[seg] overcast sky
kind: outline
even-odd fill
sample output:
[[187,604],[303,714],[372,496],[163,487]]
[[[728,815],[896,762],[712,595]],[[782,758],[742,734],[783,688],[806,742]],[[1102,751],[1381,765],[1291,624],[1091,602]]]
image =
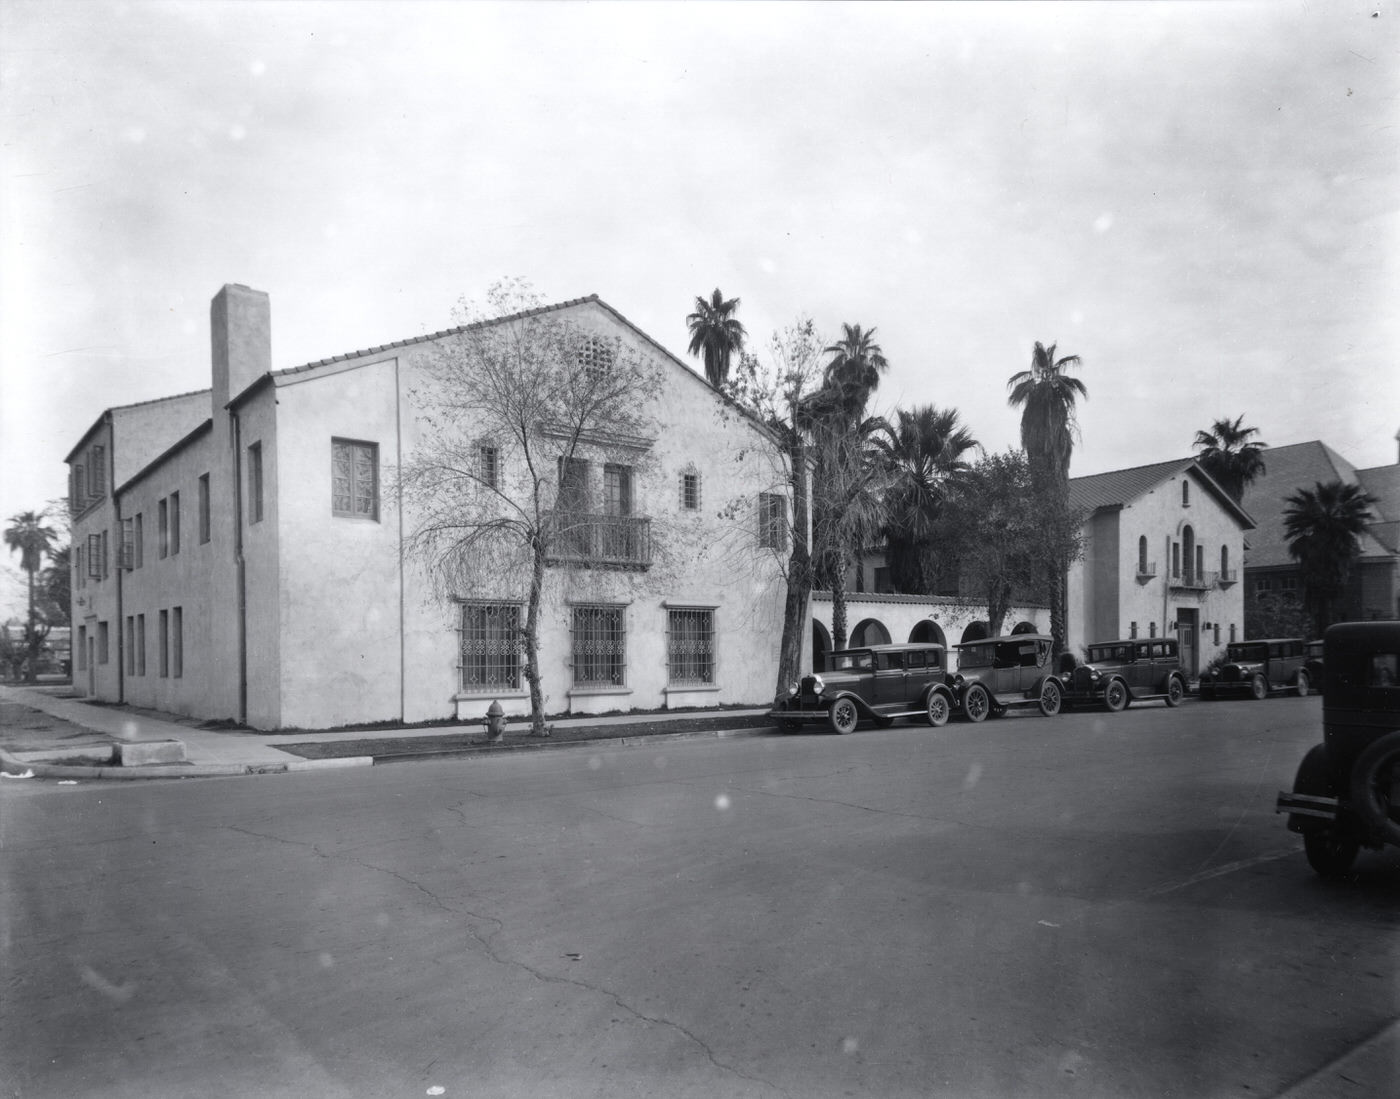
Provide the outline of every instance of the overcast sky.
[[1400,9],[1395,0],[932,4],[239,2],[0,2],[0,518],[65,494],[65,454],[106,408],[209,386],[208,300],[229,281],[270,292],[276,369],[446,328],[458,298],[478,299],[501,276],[525,276],[548,301],[597,294],[682,358],[687,312],[715,287],[741,299],[740,317],[755,344],[803,313],[834,339],[844,321],[874,328],[892,367],[874,400],[877,412],[924,402],[955,407],[989,450],[1017,442],[1018,415],[1006,405],[1006,378],[1028,365],[1035,340],[1081,356],[1088,391],[1072,472],[1075,476],[1185,456],[1197,429],[1241,413],[1274,446],[1320,438],[1361,468],[1396,461],[1400,392]]

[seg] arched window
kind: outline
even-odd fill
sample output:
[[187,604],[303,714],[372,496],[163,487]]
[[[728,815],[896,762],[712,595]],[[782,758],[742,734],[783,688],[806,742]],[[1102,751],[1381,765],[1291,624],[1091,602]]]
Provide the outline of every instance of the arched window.
[[1222,545],[1220,551],[1220,569],[1222,579],[1229,579],[1229,551],[1228,546]]
[[1188,581],[1192,579],[1192,574],[1197,558],[1193,527],[1187,525],[1182,531],[1183,563],[1186,570]]
[[1182,507],[1190,506],[1190,486],[1189,481],[1183,479],[1182,486]]
[[1137,571],[1140,576],[1146,576],[1148,573],[1147,563],[1148,543],[1146,536],[1140,536],[1138,544],[1138,566]]

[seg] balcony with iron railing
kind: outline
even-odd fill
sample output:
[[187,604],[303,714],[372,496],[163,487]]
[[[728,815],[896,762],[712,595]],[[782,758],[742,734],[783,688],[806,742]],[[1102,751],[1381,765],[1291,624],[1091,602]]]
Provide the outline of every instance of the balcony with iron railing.
[[1155,578],[1157,574],[1157,567],[1155,562],[1145,562],[1140,560],[1136,567],[1136,580],[1140,583],[1145,583]]
[[550,517],[548,563],[607,568],[648,569],[651,563],[650,517],[644,517],[566,512],[554,512]]
[[1215,586],[1217,576],[1212,572],[1187,570],[1172,578],[1169,586],[1173,589],[1203,592]]
[[1234,584],[1238,581],[1238,572],[1234,569],[1224,569],[1219,572],[1217,581],[1220,587],[1224,588]]

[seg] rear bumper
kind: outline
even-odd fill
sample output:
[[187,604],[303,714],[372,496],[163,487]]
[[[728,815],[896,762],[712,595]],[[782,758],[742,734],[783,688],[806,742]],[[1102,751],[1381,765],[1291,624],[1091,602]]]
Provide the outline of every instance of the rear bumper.
[[1338,818],[1340,807],[1339,798],[1280,791],[1276,800],[1276,812],[1288,813],[1293,816],[1306,817],[1334,821]]

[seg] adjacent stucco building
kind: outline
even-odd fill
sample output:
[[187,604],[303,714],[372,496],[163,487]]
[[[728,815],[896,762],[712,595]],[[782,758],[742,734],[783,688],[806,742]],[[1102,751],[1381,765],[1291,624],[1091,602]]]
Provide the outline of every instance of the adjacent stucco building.
[[1070,479],[1070,507],[1088,513],[1082,532],[1084,556],[1071,567],[1067,584],[1067,643],[1076,654],[1090,643],[1133,637],[1174,636],[1180,639],[1183,667],[1193,676],[1229,641],[1243,639],[1243,588],[1240,583],[1246,533],[1254,528],[1254,520],[1191,458]]
[[[68,454],[74,521],[74,682],[91,697],[261,728],[328,728],[357,723],[479,717],[494,698],[511,714],[529,710],[518,639],[521,604],[514,592],[436,596],[406,546],[414,518],[400,504],[394,474],[426,437],[414,397],[428,381],[427,358],[468,331],[455,329],[285,369],[272,369],[268,295],[230,284],[211,305],[212,372],[209,390],[108,410]],[[790,513],[781,451],[767,432],[612,308],[592,296],[488,324],[517,323],[536,312],[619,344],[654,364],[663,380],[647,411],[655,430],[629,443],[639,456],[634,468],[580,459],[582,485],[614,532],[611,567],[594,567],[587,553],[547,572],[539,654],[548,712],[589,712],[770,701],[782,626],[781,521]]]

